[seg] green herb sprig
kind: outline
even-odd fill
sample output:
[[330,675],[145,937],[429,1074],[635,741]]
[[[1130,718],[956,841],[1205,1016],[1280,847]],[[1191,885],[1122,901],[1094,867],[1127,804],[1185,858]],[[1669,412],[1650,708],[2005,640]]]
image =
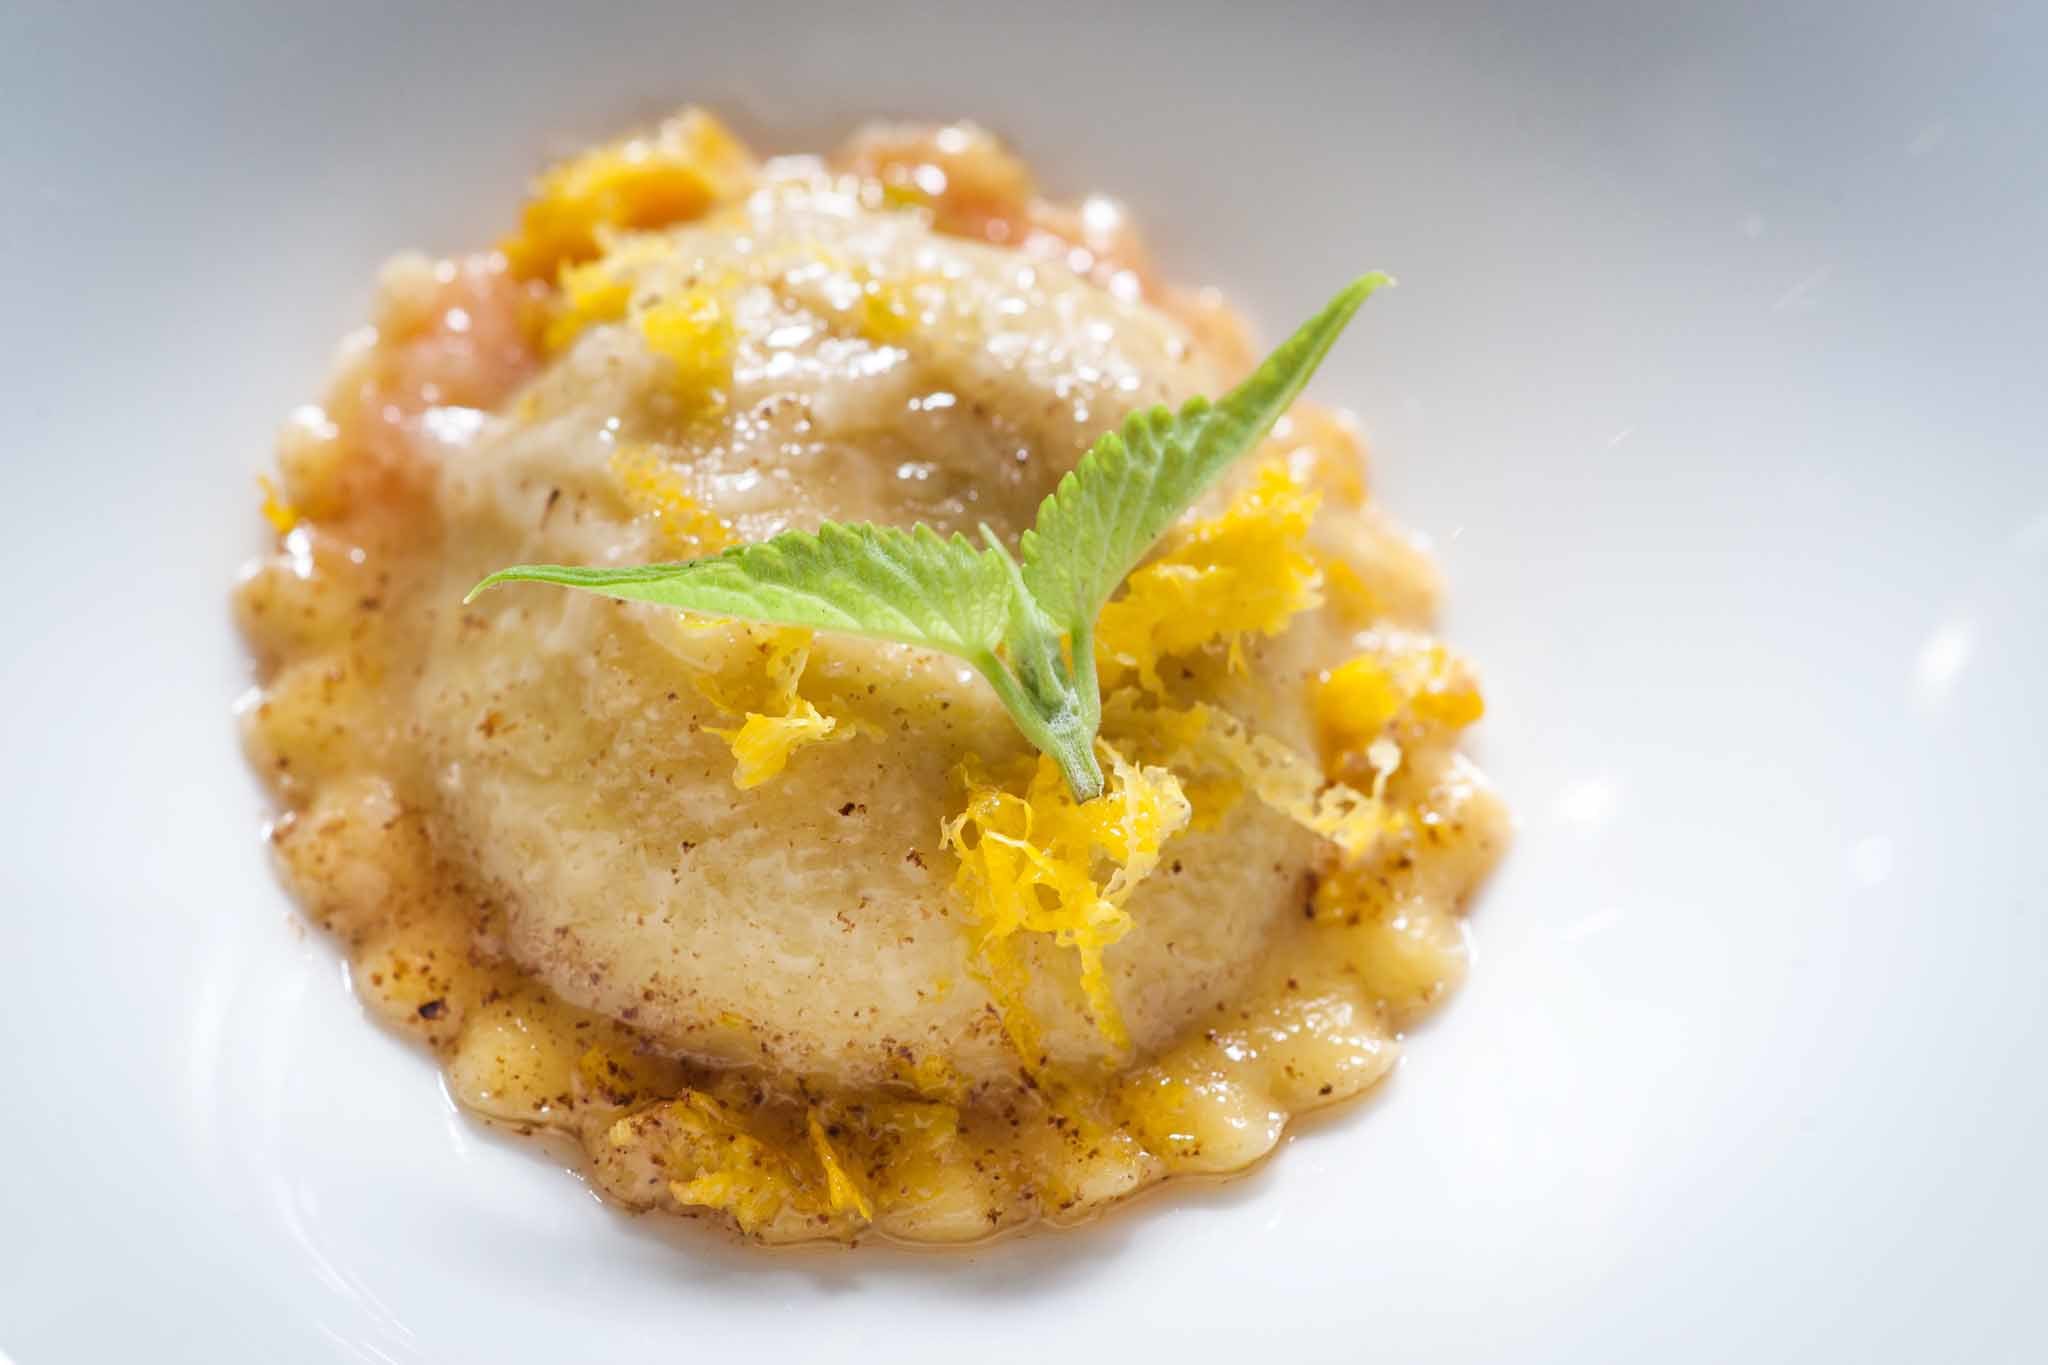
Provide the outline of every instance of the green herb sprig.
[[1103,434],[1040,506],[1035,528],[1023,532],[1015,558],[985,523],[980,548],[960,534],[942,537],[922,522],[909,528],[825,522],[815,533],[793,531],[687,562],[613,568],[521,564],[489,575],[464,600],[505,582],[540,582],[700,613],[841,632],[921,647],[961,658],[982,674],[1028,739],[1056,762],[1077,801],[1095,799],[1104,786],[1093,748],[1102,710],[1092,640],[1099,610],[1167,528],[1265,435],[1292,403],[1364,300],[1390,280],[1375,272],[1352,282],[1271,354],[1246,380],[1215,402],[1192,398],[1176,413],[1163,406],[1132,414],[1120,429]]

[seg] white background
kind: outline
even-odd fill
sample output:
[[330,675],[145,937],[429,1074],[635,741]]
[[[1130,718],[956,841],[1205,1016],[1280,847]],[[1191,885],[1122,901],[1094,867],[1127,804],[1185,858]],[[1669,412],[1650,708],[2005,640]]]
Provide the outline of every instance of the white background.
[[[74,1361],[395,1361],[693,1359],[741,1344],[778,1359],[1096,1359],[1120,1352],[1285,1360],[2041,1360],[2047,1206],[2041,864],[2048,585],[2048,14],[2039,5],[1258,5],[646,6],[101,5],[16,2],[0,14],[0,293],[5,815],[0,857],[0,1345],[24,1365]],[[1477,910],[1474,978],[1375,1098],[1306,1132],[1250,1179],[1148,1199],[1090,1229],[955,1255],[744,1252],[704,1230],[618,1216],[537,1152],[457,1116],[426,1057],[361,1020],[330,946],[300,927],[267,870],[227,708],[249,679],[224,606],[235,567],[262,544],[252,484],[283,412],[316,391],[334,338],[361,316],[375,263],[406,245],[452,252],[496,235],[541,157],[695,98],[776,149],[823,146],[863,114],[975,115],[1012,137],[1056,191],[1121,190],[1178,274],[1223,285],[1274,335],[1361,268],[1395,271],[1317,385],[1362,413],[1394,512],[1434,535],[1453,586],[1450,632],[1490,680],[1480,751],[1522,817],[1521,843]]]

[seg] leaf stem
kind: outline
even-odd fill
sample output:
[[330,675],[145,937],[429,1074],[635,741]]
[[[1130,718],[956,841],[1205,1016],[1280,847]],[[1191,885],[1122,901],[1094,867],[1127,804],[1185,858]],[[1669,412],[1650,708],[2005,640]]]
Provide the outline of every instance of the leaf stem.
[[1077,625],[1069,632],[1069,646],[1072,654],[1071,663],[1075,689],[1081,701],[1088,734],[1092,736],[1098,731],[1101,717],[1101,699],[1093,641],[1093,620]]
[[991,650],[970,658],[969,662],[984,676],[1028,741],[1055,761],[1076,800],[1082,803],[1102,795],[1104,780],[1093,750],[1095,723],[1087,717],[1089,710],[1099,712],[1099,697],[1091,709],[1084,700],[1086,693],[1061,698],[1056,710],[1050,710],[1024,687],[1008,666]]

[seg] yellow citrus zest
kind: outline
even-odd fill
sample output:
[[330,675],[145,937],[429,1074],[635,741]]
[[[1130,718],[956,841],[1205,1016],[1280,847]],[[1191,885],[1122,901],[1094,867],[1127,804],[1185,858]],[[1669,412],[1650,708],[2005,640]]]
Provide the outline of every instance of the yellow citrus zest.
[[1320,496],[1296,482],[1281,462],[1271,460],[1221,515],[1186,526],[1164,552],[1130,575],[1125,592],[1102,609],[1097,625],[1097,662],[1105,687],[1134,672],[1147,690],[1162,692],[1158,669],[1163,657],[1188,654],[1214,643],[1227,643],[1231,668],[1242,669],[1242,640],[1248,634],[1278,635],[1296,614],[1320,604],[1321,569],[1304,545]]
[[[668,1143],[669,1194],[680,1204],[719,1209],[731,1215],[744,1232],[752,1234],[775,1218],[788,1203],[804,1204],[805,1181],[780,1152],[752,1135],[732,1112],[704,1092],[692,1090],[660,1108]],[[631,1129],[623,1122],[613,1130],[614,1141],[623,1145],[631,1141]]]
[[280,537],[287,535],[296,527],[300,519],[299,513],[278,489],[269,477],[259,474],[257,481],[263,495],[261,506],[262,515]]
[[836,278],[827,293],[834,309],[850,310],[856,334],[875,345],[891,345],[901,342],[916,328],[917,308],[911,293],[912,281],[883,277],[867,264],[853,264],[842,252],[814,239],[807,239],[799,245],[800,266],[819,266]]
[[1343,783],[1328,782],[1319,763],[1270,736],[1254,734],[1235,717],[1214,707],[1193,708],[1205,715],[1208,750],[1228,763],[1261,801],[1312,832],[1333,842],[1348,859],[1361,855],[1375,843],[1385,826],[1378,802]]
[[734,786],[741,790],[753,790],[782,773],[795,749],[832,737],[837,725],[835,718],[821,714],[810,701],[798,699],[789,713],[777,717],[750,712],[738,728],[711,731],[728,741],[735,757]]
[[608,260],[601,259],[581,264],[564,264],[559,276],[560,297],[544,328],[542,339],[545,350],[552,354],[564,350],[585,328],[598,323],[617,321],[625,316],[632,291],[631,281],[617,276]]
[[682,475],[653,449],[640,443],[621,444],[610,457],[609,469],[627,503],[637,515],[653,523],[666,554],[677,559],[696,558],[725,548],[734,541],[728,526],[691,496]]
[[858,307],[861,333],[867,339],[879,345],[894,345],[906,339],[915,327],[917,310],[908,290],[901,282],[880,279],[863,269],[856,276],[861,288]]
[[[812,702],[799,696],[796,689],[808,661],[811,632],[799,629],[778,630],[771,641],[766,669],[767,695],[761,710],[746,710],[741,725],[731,729],[711,729],[711,733],[727,740],[735,757],[734,784],[740,790],[751,790],[782,774],[795,750],[813,743],[852,737],[853,727],[841,725],[837,718],[822,714]],[[738,711],[708,680],[699,686],[714,703]]]
[[1110,718],[1116,732],[1142,741],[1147,754],[1187,771],[1211,805],[1208,819],[1217,823],[1246,788],[1265,805],[1336,845],[1344,860],[1353,860],[1371,849],[1388,825],[1378,799],[1341,782],[1330,781],[1318,761],[1267,735],[1256,734],[1238,718],[1214,706],[1198,704],[1185,708],[1136,706],[1128,690],[1115,699]]
[[[1134,888],[1156,868],[1163,844],[1187,825],[1192,811],[1175,775],[1164,768],[1134,765],[1105,744],[1111,779],[1103,797],[1076,804],[1053,760],[1041,754],[1019,794],[967,768],[965,808],[942,827],[942,838],[960,860],[954,884],[968,906],[976,965],[997,1006],[1004,1028],[1028,1069],[1036,1071],[1046,1063],[1041,1030],[1024,999],[1029,980],[1019,935],[1044,933],[1079,956],[1079,983],[1097,1031],[1121,1055],[1131,1042],[1110,986],[1102,955],[1132,927],[1125,904]],[[1099,860],[1112,868],[1106,880],[1096,876]]]
[[817,1110],[813,1108],[807,1116],[807,1129],[810,1146],[823,1171],[827,1208],[834,1214],[855,1216],[862,1221],[871,1221],[873,1217],[872,1202],[862,1185],[843,1163],[829,1136]]
[[1426,725],[1458,731],[1478,720],[1484,713],[1484,700],[1468,667],[1439,643],[1419,637],[1387,635],[1374,638],[1364,652],[1320,676],[1313,695],[1313,707],[1326,758],[1364,752],[1405,714]]
[[672,386],[689,411],[712,415],[724,409],[733,378],[733,359],[736,335],[730,309],[718,291],[702,283],[650,305],[638,315],[638,326],[649,349],[673,365]]
[[717,203],[739,197],[753,180],[754,162],[746,149],[715,117],[693,108],[663,122],[653,133],[596,148],[551,168],[540,177],[522,215],[518,230],[499,244],[514,275],[529,279],[553,278],[562,265],[596,257],[607,229],[648,229],[698,218]]

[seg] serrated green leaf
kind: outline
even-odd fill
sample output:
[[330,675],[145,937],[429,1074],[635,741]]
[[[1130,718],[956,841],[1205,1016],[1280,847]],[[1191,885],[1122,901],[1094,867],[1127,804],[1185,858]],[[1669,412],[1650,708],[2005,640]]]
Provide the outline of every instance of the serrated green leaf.
[[505,582],[540,582],[688,611],[842,632],[925,647],[969,659],[991,654],[1002,640],[1011,616],[1011,589],[1003,563],[958,535],[945,540],[924,524],[910,529],[826,523],[815,533],[789,532],[693,561],[617,568],[529,565],[502,570],[479,583],[469,597]]
[[1073,635],[1076,654],[1089,637],[1101,606],[1172,522],[1210,488],[1235,461],[1254,448],[1292,403],[1364,300],[1390,279],[1376,272],[1352,282],[1269,356],[1245,381],[1216,402],[1193,398],[1176,414],[1163,406],[1130,415],[1120,432],[1105,433],[1042,503],[1035,526],[1020,541],[1023,581],[1053,620]]

